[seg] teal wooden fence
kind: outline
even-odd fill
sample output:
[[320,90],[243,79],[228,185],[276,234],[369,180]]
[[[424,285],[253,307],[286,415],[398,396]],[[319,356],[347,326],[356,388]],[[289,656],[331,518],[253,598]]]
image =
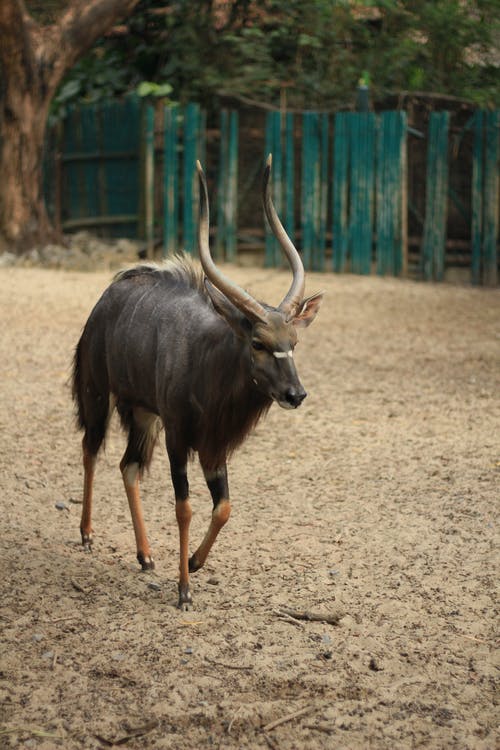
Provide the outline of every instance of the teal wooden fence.
[[63,230],[106,228],[107,233],[113,236],[136,236],[139,230],[139,211],[138,188],[140,183],[141,165],[139,145],[142,131],[141,110],[138,100],[133,96],[120,102],[110,101],[104,106],[95,104],[71,108],[63,126],[58,130],[59,142],[55,145],[58,156],[58,176],[61,183],[52,192],[56,197],[57,205],[52,207]]
[[[197,252],[198,189],[195,166],[196,158],[203,162],[209,183],[211,203],[212,246],[218,259],[234,260],[237,256],[238,198],[241,114],[223,109],[211,124],[208,150],[206,116],[198,105],[156,107],[132,97],[121,102],[85,106],[71,110],[58,136],[59,167],[53,171],[60,183],[49,194],[59,196],[52,208],[64,230],[97,229],[113,235],[144,237],[150,256],[159,243],[166,255],[181,247],[192,254]],[[296,113],[268,112],[262,132],[262,165],[267,154],[273,152],[272,188],[275,205],[288,233],[297,246],[308,270],[406,275],[408,271],[408,193],[407,156],[408,131],[405,111],[384,112]],[[499,134],[500,112],[477,112],[471,122],[472,133],[470,274],[473,284],[498,284],[498,256]],[[443,280],[446,264],[450,118],[447,112],[432,112],[428,122],[425,188],[425,213],[417,263],[410,270],[426,279]],[[281,249],[267,227],[264,258],[266,266],[282,265]],[[263,226],[259,177],[251,191],[256,232]]]
[[[374,263],[374,246],[377,273],[398,275],[406,271],[405,197],[406,133],[406,116],[404,112],[389,112],[376,116],[372,113],[338,113],[333,119],[324,113],[306,112],[301,119],[301,159],[302,171],[300,205],[301,251],[306,268],[317,271],[331,268],[338,272],[350,270],[356,273],[370,273]],[[266,137],[266,152],[273,152],[273,185],[275,205],[284,218],[285,229],[294,238],[294,161],[295,145],[293,137],[294,115],[271,112],[267,116]],[[275,239],[267,232],[266,237],[266,265],[276,265],[282,261]],[[377,205],[377,223],[375,227],[375,209]],[[332,230],[328,233],[330,215]],[[331,239],[331,248],[328,247],[328,235]]]

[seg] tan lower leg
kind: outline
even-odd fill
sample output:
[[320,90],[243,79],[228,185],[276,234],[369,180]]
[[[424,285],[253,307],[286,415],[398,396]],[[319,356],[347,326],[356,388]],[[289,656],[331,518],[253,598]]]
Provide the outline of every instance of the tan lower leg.
[[180,553],[179,580],[179,607],[188,606],[191,601],[191,595],[189,589],[189,529],[192,516],[192,511],[189,499],[177,500],[175,506],[176,516],[179,532]]
[[123,480],[132,518],[136,542],[137,552],[137,557],[144,571],[145,570],[154,568],[154,563],[151,555],[151,551],[147,537],[139,491],[139,467],[137,463],[126,465],[121,467]]
[[207,532],[203,540],[193,556],[190,567],[192,571],[197,570],[203,566],[220,530],[227,522],[229,518],[231,510],[231,505],[229,500],[221,500],[217,505],[213,511],[211,521]]
[[93,483],[95,471],[96,457],[88,452],[84,446],[83,451],[84,481],[82,514],[80,527],[83,545],[89,548],[92,542],[92,528],[91,523],[92,509]]

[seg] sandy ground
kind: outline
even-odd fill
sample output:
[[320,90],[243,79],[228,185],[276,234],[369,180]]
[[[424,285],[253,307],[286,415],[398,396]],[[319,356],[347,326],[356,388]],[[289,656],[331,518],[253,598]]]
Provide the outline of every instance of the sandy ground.
[[[309,275],[307,291],[326,290],[325,304],[313,326],[302,334],[296,359],[309,398],[293,413],[274,407],[230,464],[233,513],[204,569],[191,580],[196,609],[187,613],[177,611],[177,533],[166,456],[160,447],[143,487],[146,520],[157,566],[155,573],[141,574],[136,563],[133,533],[118,466],[124,443],[116,422],[97,470],[94,553],[84,553],[78,540],[82,474],[79,436],[75,431],[68,382],[72,352],[89,311],[111,277],[111,272],[85,273],[13,268],[0,270],[0,408],[1,556],[0,747],[59,748],[240,748],[496,748],[499,741],[495,703],[495,629],[498,562],[494,544],[500,485],[500,293],[493,291],[372,278]],[[287,273],[232,268],[232,276],[266,301],[277,303],[288,286]],[[212,506],[196,463],[191,470],[194,547],[206,529]],[[285,609],[319,615],[317,622],[293,618]]]

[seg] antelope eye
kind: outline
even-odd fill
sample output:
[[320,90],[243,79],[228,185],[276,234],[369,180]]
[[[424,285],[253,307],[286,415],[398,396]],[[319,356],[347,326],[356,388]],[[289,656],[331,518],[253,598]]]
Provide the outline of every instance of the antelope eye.
[[265,348],[263,344],[263,343],[258,340],[253,340],[252,343],[252,348],[257,351],[263,351]]

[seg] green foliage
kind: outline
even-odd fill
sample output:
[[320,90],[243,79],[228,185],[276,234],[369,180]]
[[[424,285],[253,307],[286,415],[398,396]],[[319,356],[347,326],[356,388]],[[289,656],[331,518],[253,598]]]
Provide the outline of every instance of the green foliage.
[[466,4],[458,0],[385,0],[357,3],[346,0],[234,0],[226,5],[207,0],[170,0],[142,0],[127,23],[128,33],[103,39],[69,74],[60,89],[54,103],[54,115],[63,116],[67,104],[78,99],[90,101],[135,90],[145,96],[169,96],[180,102],[196,100],[208,107],[220,90],[277,105],[285,95],[288,107],[332,109],[353,101],[359,79],[369,80],[371,97],[378,98],[404,90],[423,90],[467,98],[482,105],[499,105],[498,68],[485,62],[500,33],[496,9],[498,0],[472,0]]
[[141,97],[148,97],[161,98],[165,99],[172,91],[172,86],[167,83],[159,84],[147,81],[143,81],[137,86],[136,93]]
[[66,115],[67,107],[76,101],[91,103],[105,98],[122,95],[129,91],[129,72],[118,50],[97,47],[92,53],[79,60],[66,77],[51,103],[49,122],[62,118]]

